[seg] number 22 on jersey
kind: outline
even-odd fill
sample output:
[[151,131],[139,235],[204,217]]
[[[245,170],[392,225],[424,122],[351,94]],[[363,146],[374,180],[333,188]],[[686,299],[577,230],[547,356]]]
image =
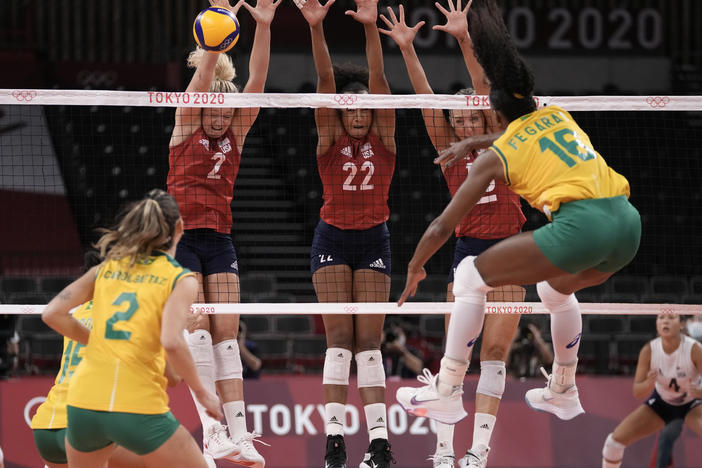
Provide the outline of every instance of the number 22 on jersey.
[[344,172],[349,172],[349,173],[344,182],[342,188],[346,191],[356,191],[359,186],[361,191],[368,190],[372,190],[375,185],[370,183],[374,172],[374,164],[370,161],[364,161],[360,168],[362,174],[359,176],[364,176],[360,186],[352,183],[358,171],[358,167],[354,162],[347,161],[342,168]]

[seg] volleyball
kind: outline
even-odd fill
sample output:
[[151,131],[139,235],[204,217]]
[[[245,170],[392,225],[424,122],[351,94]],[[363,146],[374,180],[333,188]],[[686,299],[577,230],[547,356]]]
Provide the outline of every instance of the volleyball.
[[193,27],[193,32],[195,39],[199,46],[208,51],[225,52],[232,48],[238,40],[240,31],[240,26],[238,21],[234,14],[225,8],[214,7],[210,7],[199,13],[194,22]]

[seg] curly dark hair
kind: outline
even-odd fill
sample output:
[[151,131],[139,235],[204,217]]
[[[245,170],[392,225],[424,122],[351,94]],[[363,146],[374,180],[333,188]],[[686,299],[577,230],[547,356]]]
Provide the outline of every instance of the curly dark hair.
[[483,68],[487,77],[491,84],[490,98],[493,108],[504,115],[508,120],[512,121],[537,109],[533,98],[534,88],[534,76],[531,70],[519,53],[504,22],[501,10],[496,0],[474,0],[468,18],[470,32],[476,57]]
[[369,90],[369,72],[367,68],[362,66],[350,63],[345,63],[341,64],[334,64],[333,68],[337,94],[338,93],[351,93],[355,94]]

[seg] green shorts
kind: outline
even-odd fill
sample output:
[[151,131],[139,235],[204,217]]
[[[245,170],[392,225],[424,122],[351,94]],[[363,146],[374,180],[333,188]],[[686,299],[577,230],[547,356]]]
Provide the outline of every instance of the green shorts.
[[119,412],[96,411],[79,408],[67,405],[68,420],[67,439],[71,446],[80,452],[92,452],[103,448],[115,443],[139,455],[145,455],[157,449],[170,438],[180,425],[170,411],[162,414],[153,415]]
[[572,274],[593,268],[603,272],[615,272],[627,265],[634,257],[639,247],[641,234],[641,222],[639,213],[624,196],[610,198],[582,200],[562,204],[557,212],[553,214],[553,222],[534,231],[534,239],[538,247],[555,266]]
[[36,447],[42,459],[53,464],[67,464],[67,459],[65,445],[66,428],[60,429],[34,429],[33,434]]

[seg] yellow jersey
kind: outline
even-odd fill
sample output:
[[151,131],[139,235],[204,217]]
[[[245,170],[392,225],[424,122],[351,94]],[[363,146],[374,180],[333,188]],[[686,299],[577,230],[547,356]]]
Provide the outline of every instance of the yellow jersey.
[[[69,382],[84,354],[85,346],[64,336],[62,362],[54,384],[47,395],[45,402],[40,405],[31,421],[31,429],[60,429],[67,428],[66,400]],[[73,314],[74,318],[90,329],[92,329],[92,301],[88,301],[77,308]]]
[[128,258],[105,261],[98,271],[93,296],[93,327],[84,357],[69,384],[67,404],[75,407],[92,410],[144,414],[162,414],[168,411],[167,381],[164,375],[165,365],[165,351],[160,343],[163,308],[178,280],[193,273],[179,265],[175,259],[162,252],[155,252],[152,256],[142,259],[130,267]]
[[580,128],[568,112],[558,106],[548,106],[511,122],[502,136],[496,140],[491,148],[500,158],[504,167],[505,180],[512,190],[521,196],[533,207],[545,213],[549,218],[564,203],[577,200],[606,198],[624,195],[629,197],[630,189],[628,180],[607,166],[604,160],[594,149],[587,134]]

